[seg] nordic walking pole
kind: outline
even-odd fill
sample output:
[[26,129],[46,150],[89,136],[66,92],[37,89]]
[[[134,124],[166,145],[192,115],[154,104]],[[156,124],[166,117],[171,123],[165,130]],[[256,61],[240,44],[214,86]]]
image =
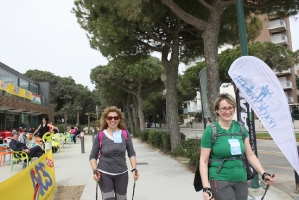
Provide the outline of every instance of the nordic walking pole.
[[[136,180],[134,180],[133,190],[132,199],[133,200],[134,196],[135,187],[136,183]],[[135,176],[137,176],[137,172],[135,170]]]
[[[96,181],[96,200],[98,200],[98,181]],[[97,170],[96,175],[99,176],[99,172]]]
[[98,183],[96,181],[96,200],[98,200]]
[[135,187],[136,181],[134,180],[133,192],[132,196],[132,200],[133,200],[134,196]]
[[[267,186],[263,195],[261,199],[262,200],[263,200],[269,187],[269,184],[267,184]],[[275,174],[274,174],[270,177],[275,177]]]

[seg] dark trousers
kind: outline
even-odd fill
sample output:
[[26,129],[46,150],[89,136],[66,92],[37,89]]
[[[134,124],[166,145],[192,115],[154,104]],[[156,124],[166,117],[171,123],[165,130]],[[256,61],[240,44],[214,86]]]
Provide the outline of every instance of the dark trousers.
[[127,196],[128,178],[128,172],[118,175],[110,175],[100,172],[100,177],[99,186],[101,190],[102,194],[102,199],[105,200],[127,200]]
[[234,182],[210,180],[211,190],[215,200],[247,200],[248,196],[248,186],[247,181]]
[[39,157],[43,155],[44,153],[43,149],[38,145],[35,146],[29,149],[30,150],[30,154],[29,152],[28,155],[30,157]]
[[76,131],[74,134],[74,139],[73,137],[74,143],[76,143],[76,138],[80,133],[80,131]]

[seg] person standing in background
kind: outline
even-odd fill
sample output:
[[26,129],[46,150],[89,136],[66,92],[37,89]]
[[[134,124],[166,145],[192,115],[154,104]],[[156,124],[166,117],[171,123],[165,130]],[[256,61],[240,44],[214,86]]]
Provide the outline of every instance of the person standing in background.
[[42,140],[43,135],[48,132],[52,129],[53,129],[54,126],[48,123],[48,117],[44,117],[42,118],[42,122],[39,126],[34,132],[35,137],[37,135],[35,134],[39,131],[38,137],[39,136]]

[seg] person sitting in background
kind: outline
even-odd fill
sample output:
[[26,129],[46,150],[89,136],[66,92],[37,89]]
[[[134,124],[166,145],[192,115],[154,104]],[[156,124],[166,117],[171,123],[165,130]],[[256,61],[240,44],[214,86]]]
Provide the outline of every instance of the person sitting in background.
[[76,123],[74,137],[74,142],[76,145],[76,139],[78,135],[81,135],[79,134],[83,131],[82,130],[78,123]]
[[25,127],[22,131],[22,132],[19,136],[18,141],[26,145],[27,141],[27,136],[26,136],[28,132],[26,128]]
[[59,137],[60,137],[60,135],[59,131],[57,127],[55,127],[52,129],[55,134]]
[[74,141],[75,145],[76,143],[76,139],[79,134],[80,136],[80,129],[79,131],[78,127],[73,128],[75,129],[74,138],[73,137]]
[[74,136],[74,135],[76,131],[74,127],[71,127],[70,132],[71,137],[72,141],[74,141],[75,143]]
[[[22,151],[28,154],[28,157],[39,157],[43,155],[44,154],[44,150],[38,145],[35,146],[29,149],[26,145],[18,141],[19,135],[17,132],[13,132],[12,136],[12,140],[10,141],[9,146],[13,151]],[[26,166],[26,162],[23,163],[23,168],[27,167]]]

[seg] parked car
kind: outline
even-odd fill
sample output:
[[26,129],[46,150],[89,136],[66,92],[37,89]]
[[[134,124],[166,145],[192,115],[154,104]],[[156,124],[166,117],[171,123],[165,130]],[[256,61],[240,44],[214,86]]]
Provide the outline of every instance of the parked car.
[[295,109],[297,110],[293,110],[291,113],[292,118],[295,120],[299,120],[299,110]]

